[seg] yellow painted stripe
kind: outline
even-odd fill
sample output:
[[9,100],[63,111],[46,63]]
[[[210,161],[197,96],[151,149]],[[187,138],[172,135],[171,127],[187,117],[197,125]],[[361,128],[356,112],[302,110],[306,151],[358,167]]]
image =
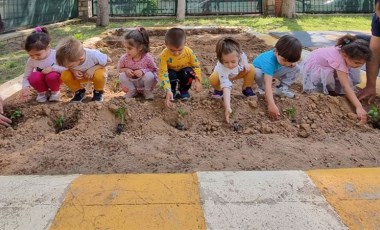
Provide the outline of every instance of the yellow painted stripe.
[[311,178],[330,204],[334,208],[341,218],[344,223],[351,229],[380,229],[380,168],[356,168],[354,169],[317,170],[312,170],[307,172],[310,177]]
[[110,175],[83,175],[76,179],[72,184],[61,207],[56,216],[51,227],[52,230],[61,229],[149,229],[206,229],[205,223],[199,195],[197,174],[138,174],[118,175],[112,174]]

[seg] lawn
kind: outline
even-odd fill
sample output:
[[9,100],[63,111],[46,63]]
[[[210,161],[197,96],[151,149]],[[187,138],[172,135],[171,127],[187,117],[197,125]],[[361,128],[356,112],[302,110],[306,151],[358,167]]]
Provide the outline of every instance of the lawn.
[[[126,19],[125,22],[111,23],[106,27],[96,27],[94,23],[86,23],[66,26],[57,28],[50,31],[53,40],[52,45],[54,47],[59,39],[68,35],[73,36],[82,41],[98,35],[107,29],[123,27],[132,27],[136,26],[155,27],[190,26],[232,26],[249,27],[260,33],[267,33],[271,31],[307,31],[330,30],[339,30],[370,31],[371,15],[363,16],[354,15],[350,16],[338,16],[334,15],[320,16],[307,16],[305,15],[293,20],[289,19],[270,17],[244,16],[207,17],[192,17],[182,21],[177,21],[172,19],[136,20],[132,20]],[[25,63],[27,59],[27,54],[22,48],[22,44],[10,44],[0,43],[0,84],[16,77],[23,73]]]

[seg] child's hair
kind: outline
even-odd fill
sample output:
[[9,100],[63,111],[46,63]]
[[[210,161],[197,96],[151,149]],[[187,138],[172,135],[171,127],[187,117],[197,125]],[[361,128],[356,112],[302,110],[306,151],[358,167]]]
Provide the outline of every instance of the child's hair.
[[181,47],[184,44],[186,40],[186,33],[183,29],[179,28],[172,28],[168,30],[165,35],[165,44],[168,45],[173,46],[177,48]]
[[27,37],[24,45],[24,49],[28,52],[32,50],[34,50],[38,51],[47,49],[50,44],[51,40],[48,31],[45,27],[36,27],[34,31],[28,36]]
[[345,53],[348,57],[349,59],[356,60],[362,60],[369,61],[371,58],[371,50],[370,50],[368,42],[362,39],[358,39],[357,37],[350,35],[347,34],[337,40],[336,46],[340,47],[341,48],[341,52]]
[[235,39],[231,37],[226,37],[219,40],[216,45],[216,50],[217,58],[221,63],[222,61],[222,55],[225,54],[229,54],[235,51],[236,51],[239,56],[242,53],[239,42]]
[[136,29],[131,31],[124,36],[125,41],[130,45],[134,47],[137,47],[142,46],[142,51],[144,54],[149,52],[149,37],[147,31],[142,27],[137,27]]
[[84,55],[84,51],[82,43],[78,40],[71,37],[59,41],[59,42],[56,48],[56,60],[58,65],[62,66],[66,66],[71,63],[77,61]]
[[302,45],[300,41],[296,38],[290,35],[284,35],[279,39],[275,45],[275,49],[277,50],[278,55],[282,57],[288,61],[293,63],[299,61],[301,57],[302,49]]

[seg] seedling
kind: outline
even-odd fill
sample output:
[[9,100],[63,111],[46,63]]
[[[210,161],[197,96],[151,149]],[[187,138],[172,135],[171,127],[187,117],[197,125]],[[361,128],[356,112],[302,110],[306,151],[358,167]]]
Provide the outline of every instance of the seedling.
[[211,87],[211,85],[208,78],[203,78],[202,83],[203,88],[210,89]]
[[125,129],[125,118],[126,108],[122,107],[120,107],[114,111],[115,116],[119,119],[119,123],[117,124],[116,131],[117,134],[121,134]]
[[65,126],[65,119],[63,115],[62,115],[58,117],[54,122],[55,127],[57,132],[60,132],[64,130]]
[[293,122],[295,121],[296,111],[297,110],[293,107],[289,107],[291,108],[287,108],[285,111],[289,119]]
[[21,110],[19,109],[12,111],[10,115],[10,119],[13,121],[18,119],[22,117],[23,115]]
[[369,112],[368,110],[368,115],[370,118],[370,120],[374,128],[380,128],[380,119],[379,108],[374,105],[373,104],[370,108]]
[[184,108],[180,107],[180,109],[179,107],[177,111],[178,113],[178,119],[176,123],[175,128],[177,128],[179,130],[186,130],[186,128],[183,122],[183,120],[188,113]]
[[230,114],[231,127],[233,131],[238,132],[242,130],[243,128],[241,124],[234,118],[236,118],[236,114],[233,110]]
[[118,92],[120,89],[119,88],[120,84],[120,80],[119,79],[115,79],[113,82],[112,87],[114,92]]

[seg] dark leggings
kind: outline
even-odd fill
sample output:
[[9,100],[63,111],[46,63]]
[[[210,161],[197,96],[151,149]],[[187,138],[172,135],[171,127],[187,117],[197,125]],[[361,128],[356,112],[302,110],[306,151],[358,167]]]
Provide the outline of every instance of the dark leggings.
[[186,67],[182,69],[178,71],[177,71],[170,69],[168,70],[172,93],[175,94],[177,89],[177,85],[179,85],[178,90],[181,92],[185,92],[189,90],[192,84],[193,79],[195,79],[195,74],[192,68],[190,67]]

